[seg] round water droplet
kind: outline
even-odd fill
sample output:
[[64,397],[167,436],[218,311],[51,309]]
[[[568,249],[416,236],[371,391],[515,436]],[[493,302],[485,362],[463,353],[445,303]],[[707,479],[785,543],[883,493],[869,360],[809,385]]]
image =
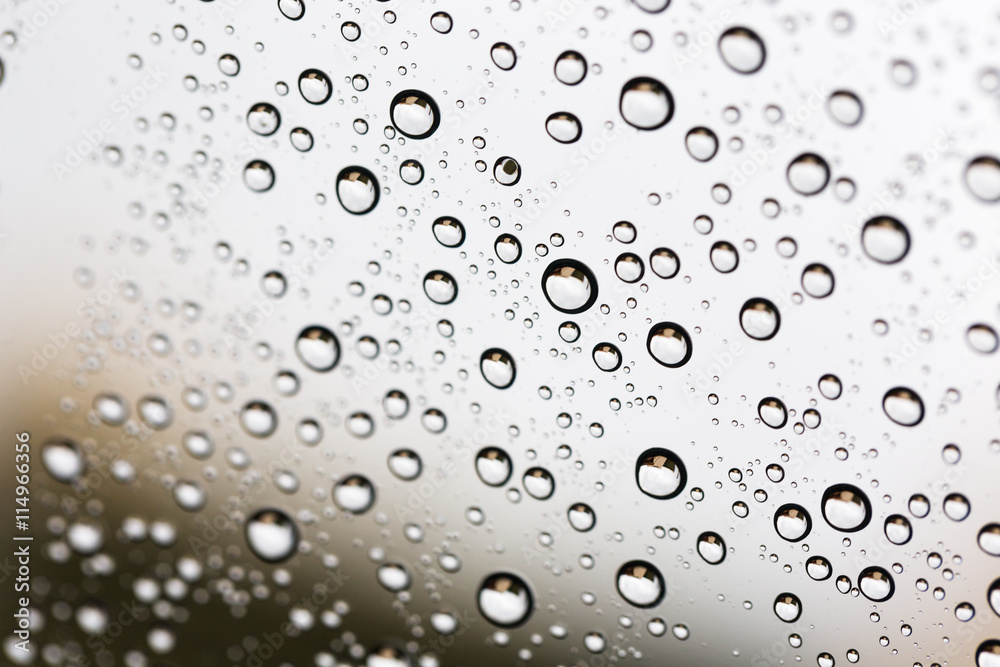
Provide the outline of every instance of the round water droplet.
[[899,514],[893,514],[885,519],[884,530],[887,539],[892,543],[898,545],[902,545],[908,543],[912,536],[912,526],[907,518]]
[[780,314],[777,308],[770,300],[763,298],[751,298],[744,303],[740,313],[740,324],[743,330],[747,335],[756,340],[768,340],[774,337],[780,328]]
[[853,92],[842,90],[838,90],[831,94],[827,103],[827,107],[831,116],[839,123],[846,126],[853,126],[859,123],[863,114],[863,106],[861,101]]
[[620,350],[613,344],[606,342],[596,344],[592,352],[592,356],[595,363],[600,370],[607,372],[611,372],[615,371],[621,366],[622,358]]
[[558,56],[555,62],[554,71],[555,77],[562,83],[569,85],[578,85],[586,76],[588,67],[587,62],[583,55],[575,51],[570,50],[562,53]]
[[387,590],[391,592],[397,592],[405,590],[409,588],[412,580],[409,572],[402,564],[396,563],[386,563],[379,566],[376,573],[376,577],[379,583]]
[[698,537],[697,544],[697,550],[700,556],[709,564],[719,564],[725,559],[726,553],[726,546],[723,538],[716,533],[712,532],[704,532]]
[[303,0],[278,0],[279,11],[287,18],[291,20],[300,20],[304,15],[306,7]]
[[520,166],[516,160],[508,156],[502,156],[496,160],[493,170],[494,177],[498,183],[507,186],[513,186],[520,180],[521,174]]
[[304,365],[317,372],[327,372],[331,370],[337,365],[340,355],[340,347],[338,339],[333,332],[323,326],[313,325],[303,329],[296,340],[295,349],[297,355]]
[[280,510],[272,509],[262,509],[253,514],[246,522],[245,531],[247,544],[254,555],[261,560],[270,563],[275,563],[283,561],[291,557],[296,551],[299,541],[299,534],[297,526],[289,516]]
[[789,183],[793,190],[803,195],[810,196],[820,193],[829,184],[830,172],[827,162],[821,157],[812,153],[804,153],[795,158],[788,166],[786,174]]
[[792,623],[798,620],[802,612],[802,604],[798,597],[791,593],[786,592],[778,595],[774,602],[773,608],[776,615],[779,619],[787,623]]
[[246,186],[251,190],[255,192],[265,192],[271,189],[275,182],[275,174],[270,164],[262,160],[253,160],[245,166],[243,173],[243,179]]
[[661,602],[666,593],[666,587],[662,576],[658,569],[650,563],[640,560],[634,560],[624,564],[619,568],[616,578],[617,589],[622,598],[634,606],[641,608],[647,608],[655,606]]
[[738,267],[739,261],[739,257],[738,252],[732,244],[726,241],[715,242],[710,251],[710,260],[714,268],[721,273],[729,273],[733,271]]
[[144,423],[155,430],[161,430],[165,429],[172,423],[174,415],[173,409],[169,406],[165,400],[157,396],[143,396],[137,403],[137,412]]
[[784,404],[780,399],[773,397],[766,397],[759,402],[758,407],[758,414],[762,422],[771,428],[778,429],[782,428],[787,422],[788,413]]
[[439,270],[428,272],[425,276],[423,282],[423,288],[426,295],[432,302],[443,305],[451,303],[457,298],[458,290],[458,286],[454,278],[449,273]]
[[945,498],[943,502],[943,511],[948,518],[954,521],[961,521],[968,517],[971,511],[971,505],[968,499],[964,495],[957,493],[950,493]]
[[510,479],[513,469],[512,462],[505,451],[496,447],[485,447],[478,452],[475,463],[476,472],[482,481],[489,486],[498,487],[504,485]]
[[567,112],[558,112],[550,115],[547,119],[545,124],[545,128],[550,137],[559,142],[565,144],[576,142],[580,137],[582,133],[582,127],[580,121],[574,114]]
[[173,489],[173,497],[178,506],[189,512],[197,512],[204,508],[208,500],[208,495],[204,488],[196,481],[188,480],[177,482]]
[[220,71],[227,76],[236,76],[240,70],[240,63],[236,56],[229,54],[223,54],[218,60],[218,66]]
[[688,132],[685,139],[685,145],[689,154],[695,159],[701,162],[706,162],[712,159],[717,153],[719,144],[717,136],[711,129],[704,127],[695,127]]
[[991,354],[997,351],[1000,346],[1000,341],[996,332],[990,325],[979,323],[971,326],[967,329],[966,336],[969,345],[976,351],[983,354]]
[[418,161],[413,159],[407,159],[402,162],[399,169],[400,178],[406,183],[410,185],[416,185],[423,181],[424,171],[422,164]]
[[718,48],[724,62],[733,70],[742,74],[751,74],[761,69],[766,59],[766,51],[764,43],[756,33],[748,28],[742,27],[731,27],[722,34],[718,41]]
[[582,532],[586,532],[592,529],[596,523],[596,515],[592,508],[588,505],[583,503],[574,503],[568,510],[567,517],[570,524],[575,530]]
[[911,427],[920,423],[924,416],[924,406],[922,400],[916,392],[904,387],[896,387],[886,392],[882,404],[884,412],[891,420],[899,425]]
[[125,423],[128,418],[130,411],[128,404],[123,397],[117,394],[109,392],[105,392],[95,396],[93,400],[93,407],[99,419],[104,423],[111,426],[119,426]]
[[504,42],[499,42],[493,45],[490,52],[491,58],[496,66],[502,70],[509,71],[515,66],[517,59],[516,53],[512,46]]
[[85,461],[82,452],[76,444],[67,439],[60,438],[51,440],[45,443],[42,448],[42,462],[48,474],[54,479],[60,482],[69,483],[78,479],[85,468]]
[[453,248],[462,245],[465,239],[465,229],[461,222],[453,217],[444,216],[436,219],[432,224],[432,231],[435,237],[440,244],[446,247]]
[[357,215],[361,215],[373,210],[379,201],[380,195],[377,180],[372,172],[361,166],[351,166],[342,169],[338,175],[336,183],[336,192],[339,202],[347,212]]
[[815,298],[824,298],[833,293],[835,282],[833,274],[829,268],[822,264],[815,263],[807,266],[803,271],[801,278],[801,283],[803,288],[806,293]]
[[422,463],[421,459],[417,453],[408,449],[400,449],[391,453],[388,460],[388,467],[393,474],[400,479],[407,481],[411,481],[419,477],[422,471]]
[[679,271],[680,263],[678,256],[669,248],[662,247],[654,250],[650,256],[650,266],[653,272],[659,277],[665,279],[669,279],[675,277]]
[[487,577],[480,585],[477,600],[480,612],[488,621],[500,627],[511,628],[521,625],[530,617],[534,604],[533,596],[528,586],[522,578],[509,572],[498,572]]
[[894,583],[892,578],[886,570],[877,566],[870,566],[861,571],[858,578],[858,587],[863,595],[870,600],[877,602],[888,600],[892,595],[894,591]]
[[509,353],[499,348],[492,348],[485,351],[481,356],[480,365],[481,372],[485,380],[491,385],[499,389],[509,388],[513,384],[516,374],[516,365]]
[[674,103],[672,95],[668,88],[659,81],[650,77],[638,77],[632,79],[625,84],[622,89],[619,106],[621,115],[628,124],[640,130],[654,130],[668,123],[674,113]]
[[277,109],[272,105],[266,102],[262,102],[253,105],[248,112],[247,117],[247,123],[250,129],[255,133],[262,136],[269,136],[275,133],[280,125],[280,115]]
[[993,523],[983,526],[978,535],[978,543],[981,549],[986,553],[992,556],[1000,557],[1000,523]]
[[977,649],[976,654],[976,667],[1000,667],[1000,640],[995,639],[991,639],[982,642]]
[[825,558],[821,556],[813,556],[806,560],[805,566],[808,576],[817,581],[823,581],[832,576],[832,567],[829,561]]
[[884,264],[891,264],[901,261],[909,251],[910,245],[910,236],[906,227],[898,219],[887,216],[880,216],[868,220],[863,226],[861,234],[862,246],[865,252],[871,259]]
[[644,273],[644,267],[641,259],[632,252],[620,254],[615,262],[615,270],[616,274],[623,282],[630,283],[638,282],[642,277]]
[[390,105],[390,117],[393,124],[400,133],[412,139],[423,139],[432,135],[438,127],[440,122],[440,113],[436,102],[424,92],[410,89],[402,91],[395,95]]
[[446,34],[451,31],[453,24],[452,18],[448,13],[439,11],[434,13],[431,17],[430,22],[433,29],[440,34]]
[[515,263],[521,257],[521,246],[519,240],[514,236],[510,234],[502,234],[495,240],[494,248],[498,258],[503,262],[507,264]]
[[568,314],[574,314],[586,311],[595,303],[598,293],[598,286],[594,275],[589,268],[579,261],[570,259],[563,259],[552,262],[544,272],[542,280],[542,289],[548,301],[555,309]]
[[784,539],[791,542],[798,542],[805,538],[811,530],[811,518],[807,511],[799,505],[793,504],[785,504],[776,511],[774,517],[774,524],[776,532]]
[[642,453],[637,459],[636,470],[636,479],[639,489],[645,494],[658,499],[670,499],[681,493],[686,483],[686,470],[680,458],[669,450],[662,448],[651,448]]
[[555,487],[554,479],[549,471],[539,467],[534,467],[527,470],[524,474],[522,480],[523,485],[528,494],[537,499],[542,500],[548,499],[554,493]]
[[671,368],[676,368],[684,365],[690,360],[693,349],[690,337],[685,329],[678,324],[671,322],[662,322],[655,325],[650,329],[647,339],[647,349],[651,357],[662,365]]
[[964,176],[967,187],[978,199],[990,203],[1000,202],[1000,161],[991,156],[981,156],[972,160],[966,168]]
[[352,474],[339,481],[333,488],[333,499],[338,508],[344,511],[360,514],[369,510],[375,502],[376,495],[374,487],[367,477],[357,474]]
[[278,425],[278,415],[271,406],[263,401],[254,400],[245,404],[241,410],[239,417],[241,425],[249,435],[259,438],[266,438],[273,434]]
[[332,85],[328,76],[323,72],[317,69],[307,69],[300,74],[298,82],[299,91],[303,98],[311,104],[322,104],[329,100],[332,94]]
[[824,493],[821,507],[824,518],[831,527],[843,532],[855,532],[864,528],[870,522],[872,511],[870,502],[865,494],[857,487],[847,484],[838,484],[828,488]]

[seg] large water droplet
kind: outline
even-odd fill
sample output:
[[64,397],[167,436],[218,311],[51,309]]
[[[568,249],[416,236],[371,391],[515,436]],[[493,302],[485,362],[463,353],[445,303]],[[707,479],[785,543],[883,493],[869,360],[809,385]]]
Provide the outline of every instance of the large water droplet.
[[782,428],[787,422],[788,413],[786,407],[782,401],[775,397],[766,397],[759,402],[758,407],[758,415],[763,423],[771,428],[778,429]]
[[273,169],[270,164],[262,160],[251,160],[245,167],[243,173],[243,178],[244,182],[249,189],[255,192],[265,192],[271,189],[275,182],[275,174]]
[[339,481],[334,487],[333,494],[333,499],[335,503],[341,510],[358,514],[364,513],[371,508],[375,501],[375,490],[373,485],[366,477],[356,474],[352,474]]
[[759,70],[764,64],[766,57],[766,51],[764,43],[756,33],[748,28],[742,27],[731,27],[720,36],[718,43],[718,48],[724,62],[733,70],[742,74],[750,74]]
[[911,427],[920,423],[924,415],[924,406],[922,400],[917,393],[910,389],[903,387],[896,387],[886,392],[882,404],[884,412],[891,420],[899,425]]
[[704,532],[698,537],[697,546],[697,550],[700,556],[709,564],[719,564],[725,559],[726,553],[726,545],[721,536],[713,532]]
[[60,482],[69,483],[78,479],[84,470],[85,464],[83,453],[76,444],[69,440],[60,438],[48,441],[42,446],[42,461],[46,470],[51,477]]
[[802,606],[801,602],[797,596],[788,592],[777,595],[773,607],[776,616],[781,620],[788,623],[792,623],[798,620],[802,612]]
[[686,471],[682,461],[678,456],[669,450],[662,448],[651,448],[642,453],[637,459],[636,470],[636,479],[639,489],[645,494],[658,499],[667,499],[677,496],[684,488],[686,481]]
[[424,278],[423,283],[423,288],[426,295],[432,302],[443,305],[449,304],[457,298],[458,286],[454,278],[447,272],[440,270],[435,270],[427,273]]
[[512,70],[517,61],[516,53],[512,46],[504,42],[498,42],[492,46],[490,53],[491,58],[498,68],[507,71]]
[[432,231],[437,241],[442,245],[446,247],[453,248],[462,245],[465,239],[465,229],[461,222],[454,217],[443,216],[436,219],[432,224]]
[[774,517],[774,524],[776,532],[784,539],[791,542],[798,542],[805,538],[811,530],[811,517],[804,508],[796,504],[785,504],[776,511]]
[[332,85],[327,75],[323,72],[317,69],[307,69],[301,73],[298,82],[299,90],[303,98],[311,104],[322,104],[329,100],[332,94]]
[[894,591],[894,583],[892,578],[886,570],[877,566],[870,566],[861,571],[858,578],[858,587],[864,596],[875,602],[879,602],[890,599]]
[[647,348],[652,358],[662,365],[671,368],[676,368],[684,365],[690,360],[693,349],[690,337],[683,327],[673,322],[662,322],[654,325],[650,330],[647,339]]
[[740,313],[740,324],[744,332],[749,336],[757,340],[768,340],[776,335],[780,326],[780,314],[777,308],[770,300],[763,298],[751,298],[744,303]]
[[347,212],[357,215],[362,215],[374,209],[380,199],[380,194],[377,180],[372,172],[362,166],[350,166],[343,169],[339,172],[336,183],[336,192],[339,202]]
[[546,130],[550,137],[558,142],[566,144],[575,142],[580,138],[582,131],[582,127],[580,121],[574,114],[567,112],[558,112],[550,115],[547,119],[545,125]]
[[544,272],[542,280],[542,290],[551,305],[561,312],[572,314],[583,312],[589,309],[597,299],[598,289],[596,279],[590,269],[580,262],[572,259],[561,259],[551,263]]
[[242,426],[249,435],[259,438],[265,438],[273,434],[277,428],[278,422],[277,414],[268,403],[258,400],[254,400],[245,404],[240,412],[239,418]]
[[534,606],[533,596],[527,584],[520,576],[507,572],[498,572],[487,577],[480,585],[477,600],[480,612],[488,621],[500,627],[509,628],[521,625],[530,617]]
[[111,426],[119,426],[125,423],[128,418],[130,411],[128,404],[123,397],[117,394],[109,392],[105,392],[95,396],[93,400],[93,407],[99,419],[104,423]]
[[901,261],[909,251],[910,243],[910,235],[904,224],[895,218],[887,216],[880,216],[868,220],[863,226],[861,234],[862,245],[865,252],[870,258],[880,263],[889,264]]
[[427,94],[421,91],[411,89],[402,91],[395,95],[390,105],[390,115],[393,125],[404,135],[413,139],[423,139],[433,134],[438,127],[440,120],[440,114],[436,102]]
[[583,503],[574,503],[568,510],[567,517],[570,524],[575,530],[582,532],[586,532],[592,529],[596,523],[596,515],[592,508],[588,505]]
[[625,121],[630,125],[641,130],[653,130],[663,126],[671,119],[674,111],[674,103],[672,95],[668,88],[659,81],[650,77],[638,77],[630,80],[623,86],[620,99],[620,112]]
[[717,152],[719,143],[716,135],[711,129],[704,127],[695,127],[688,132],[685,139],[685,145],[689,154],[695,159],[702,162],[706,162],[712,159]]
[[595,363],[600,370],[607,372],[612,372],[616,370],[621,366],[622,360],[622,356],[620,350],[613,344],[606,342],[596,344],[592,352],[592,356]]
[[513,468],[511,460],[505,451],[496,447],[486,447],[478,452],[475,462],[476,471],[481,480],[487,485],[497,487],[504,485],[510,478]]
[[331,370],[337,365],[340,355],[339,341],[333,332],[325,327],[317,325],[305,327],[296,339],[295,348],[297,355],[304,365],[317,372],[327,372]]
[[825,519],[830,526],[843,532],[854,532],[862,529],[870,522],[872,511],[870,503],[866,495],[858,488],[848,484],[838,484],[828,488],[823,495],[822,506],[822,512]]
[[542,500],[548,499],[554,493],[555,487],[555,482],[550,472],[544,468],[534,467],[525,472],[522,481],[524,487],[528,494],[537,499]]
[[274,563],[286,560],[294,554],[299,542],[299,534],[297,526],[289,516],[280,510],[272,509],[260,509],[246,521],[245,531],[247,544],[256,557],[265,562]]
[[485,380],[491,385],[499,389],[509,388],[513,383],[516,375],[516,366],[513,359],[507,351],[497,348],[492,348],[485,351],[481,356],[480,365],[481,372]]
[[271,104],[264,102],[260,102],[252,106],[248,112],[247,117],[247,123],[250,129],[255,133],[262,136],[269,136],[275,133],[280,125],[280,115],[277,109]]
[[810,196],[820,193],[828,184],[830,177],[830,171],[827,163],[821,156],[811,153],[804,153],[795,158],[788,166],[786,175],[791,188],[802,195]]
[[653,607],[661,602],[666,592],[666,587],[662,576],[658,569],[650,563],[640,560],[634,560],[624,564],[619,568],[616,578],[616,584],[618,591],[622,598],[634,606],[641,608]]
[[567,85],[578,85],[585,77],[588,69],[587,62],[583,55],[575,51],[570,50],[562,53],[557,57],[554,68],[554,74],[559,81]]
[[1000,161],[991,156],[980,156],[969,162],[964,174],[965,182],[971,192],[982,201],[993,203],[1000,201]]

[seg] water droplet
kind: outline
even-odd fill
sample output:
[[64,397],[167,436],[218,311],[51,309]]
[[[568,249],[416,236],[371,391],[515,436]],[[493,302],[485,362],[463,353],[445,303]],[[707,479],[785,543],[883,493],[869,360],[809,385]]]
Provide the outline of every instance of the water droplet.
[[478,452],[475,463],[476,472],[482,481],[489,486],[498,487],[504,485],[509,480],[513,470],[512,462],[505,451],[496,447],[485,447]]
[[842,90],[838,90],[831,94],[827,103],[827,107],[831,116],[839,123],[846,126],[853,126],[859,123],[863,114],[863,106],[861,101],[853,92]]
[[780,399],[773,397],[766,397],[759,402],[758,407],[758,414],[762,422],[771,428],[778,429],[782,428],[787,422],[787,410],[784,404]]
[[576,260],[563,259],[552,262],[544,272],[542,280],[542,289],[548,301],[555,309],[568,314],[574,314],[586,311],[593,305],[597,298],[598,290],[596,279],[588,267]]
[[547,119],[545,124],[545,128],[550,137],[559,142],[565,144],[576,142],[580,137],[582,133],[582,127],[580,121],[574,114],[567,112],[558,112],[550,115]]
[[822,264],[815,263],[807,266],[803,271],[801,278],[801,283],[803,288],[806,293],[815,298],[824,298],[833,293],[835,282],[833,274],[829,268]]
[[583,55],[575,51],[570,50],[564,52],[559,55],[555,62],[554,71],[555,77],[562,83],[569,85],[578,85],[585,77],[588,69],[587,62]]
[[621,115],[628,124],[640,130],[653,130],[663,126],[671,119],[674,111],[674,103],[672,94],[666,86],[659,81],[650,77],[638,77],[632,79],[625,84],[622,89],[619,106]]
[[647,339],[647,349],[654,360],[664,366],[671,368],[676,368],[684,365],[690,360],[693,349],[690,337],[685,329],[678,324],[671,322],[662,322],[655,325],[650,329]]
[[410,185],[416,185],[423,181],[424,171],[422,164],[418,161],[413,159],[407,159],[402,162],[399,169],[400,178],[406,183]]
[[522,578],[509,572],[498,572],[487,577],[480,585],[477,600],[480,612],[488,621],[500,627],[507,628],[517,627],[527,621],[532,612],[534,603],[533,596],[528,586]]
[[823,494],[822,507],[823,516],[829,525],[842,532],[854,532],[862,529],[870,522],[872,511],[870,502],[865,494],[858,488],[848,484],[838,484],[828,488]]
[[600,370],[607,372],[612,372],[616,370],[621,366],[622,360],[621,351],[614,345],[607,342],[597,343],[593,349],[592,354],[593,360]]
[[259,438],[265,438],[273,434],[277,428],[278,422],[277,414],[270,405],[262,401],[254,400],[245,404],[241,410],[239,417],[241,425],[249,435]]
[[304,16],[305,10],[305,4],[303,0],[278,0],[279,11],[287,18],[291,20],[299,20]]
[[400,449],[391,453],[388,460],[388,466],[391,472],[397,477],[405,481],[411,481],[419,477],[422,471],[422,461],[417,453],[408,449]]
[[695,127],[688,132],[685,138],[685,145],[688,152],[691,157],[701,162],[706,162],[712,159],[716,155],[719,143],[716,135],[711,129],[704,127]]
[[733,70],[742,74],[751,74],[761,69],[766,59],[766,51],[764,43],[756,33],[748,28],[742,27],[731,27],[720,36],[718,43],[718,48],[724,62]]
[[891,597],[894,591],[894,583],[892,578],[886,570],[877,566],[870,566],[861,571],[858,578],[858,587],[863,595],[874,602],[879,602],[887,600]]
[[786,592],[778,595],[775,600],[773,606],[776,616],[781,620],[787,623],[792,623],[798,620],[802,612],[802,605],[798,597],[791,593]]
[[432,224],[432,231],[435,237],[440,244],[446,247],[453,248],[462,245],[465,239],[465,229],[461,222],[453,217],[444,216],[436,219]]
[[641,608],[647,608],[655,606],[661,602],[666,593],[666,587],[662,576],[658,569],[650,563],[640,560],[634,560],[624,564],[619,568],[616,578],[617,589],[622,598],[634,606]]
[[788,166],[786,175],[789,183],[793,190],[803,195],[810,196],[820,193],[829,184],[830,172],[827,162],[821,157],[812,153],[804,153],[795,158]]
[[292,556],[298,547],[299,539],[298,528],[292,519],[282,511],[274,509],[261,509],[256,512],[247,520],[245,530],[247,544],[255,556],[264,562],[275,563],[283,561]]
[[680,458],[669,450],[661,448],[651,448],[642,453],[637,459],[636,470],[636,479],[639,489],[645,494],[658,499],[670,499],[681,493],[686,483],[686,470]]
[[458,286],[454,278],[449,273],[439,270],[427,272],[424,278],[423,283],[423,288],[426,295],[432,302],[443,305],[449,304],[457,298]]
[[99,419],[104,423],[111,426],[119,426],[125,423],[128,418],[130,411],[128,404],[123,397],[115,393],[109,392],[104,392],[95,396],[93,400],[93,407]]
[[967,498],[963,495],[958,493],[950,493],[945,498],[943,502],[943,511],[948,518],[954,521],[961,521],[968,517],[971,510],[971,505]]
[[740,324],[743,330],[747,335],[756,340],[768,340],[774,337],[780,328],[780,314],[777,308],[770,300],[763,298],[751,298],[744,303],[740,313]]
[[823,581],[832,576],[832,567],[829,561],[825,558],[821,556],[813,556],[806,560],[805,568],[808,575],[814,580],[819,581]]
[[1000,201],[1000,161],[991,156],[980,156],[969,162],[964,174],[966,184],[971,192],[979,199],[985,202],[992,203]]
[[499,389],[504,389],[509,387],[513,384],[516,374],[515,362],[507,351],[497,348],[492,348],[485,351],[481,356],[480,365],[481,372],[485,380],[491,385]]
[[659,277],[665,279],[669,279],[675,277],[679,271],[680,263],[678,256],[669,248],[662,247],[654,250],[650,256],[650,266],[653,272]]
[[517,59],[516,54],[512,46],[504,42],[497,42],[491,49],[490,55],[494,63],[502,70],[509,71],[515,66]]
[[137,410],[139,415],[143,422],[155,430],[161,430],[165,429],[172,423],[174,415],[173,409],[169,406],[165,400],[157,396],[146,396],[139,399],[137,403]]
[[892,543],[898,545],[906,544],[912,538],[912,528],[909,520],[899,514],[893,514],[885,519],[884,530],[887,539]]
[[42,449],[42,462],[49,475],[58,482],[69,483],[78,479],[85,468],[83,453],[76,444],[67,439],[56,439],[46,442]]
[[386,563],[379,566],[376,573],[376,577],[379,583],[387,590],[391,592],[397,592],[405,590],[409,588],[412,580],[409,572],[402,564],[396,563]]
[[910,245],[910,236],[906,227],[898,219],[887,216],[879,216],[869,220],[864,224],[861,234],[862,245],[865,252],[871,259],[884,264],[891,264],[901,261],[909,251]]
[[582,532],[586,532],[592,529],[596,523],[596,515],[592,508],[588,505],[583,503],[574,503],[568,510],[567,517],[570,524],[575,530]]
[[725,559],[726,553],[726,546],[721,536],[713,532],[704,532],[698,537],[697,546],[697,550],[700,556],[709,564],[719,564]]
[[274,106],[266,102],[262,102],[253,105],[247,113],[247,123],[249,128],[255,133],[262,136],[269,136],[275,133],[280,125],[280,114]]
[[452,18],[448,13],[439,11],[434,13],[431,17],[430,24],[435,31],[441,34],[446,34],[451,31],[453,24]]
[[336,180],[336,193],[339,201],[344,209],[350,213],[357,215],[362,215],[374,209],[379,200],[380,195],[376,177],[372,172],[362,166],[350,166],[341,170]]
[[336,366],[340,357],[340,347],[338,339],[333,332],[323,326],[313,325],[303,329],[296,340],[295,347],[296,353],[301,362],[312,370],[319,372],[328,372]]
[[333,499],[338,508],[344,511],[360,514],[369,510],[375,502],[376,493],[373,485],[366,477],[356,474],[352,474],[339,481],[333,488]]
[[251,160],[245,167],[243,173],[243,179],[246,186],[251,190],[255,192],[265,192],[271,189],[275,182],[275,174],[270,164],[262,160]]
[[886,392],[882,404],[885,414],[894,422],[900,425],[911,427],[920,423],[924,416],[924,406],[922,400],[916,392],[904,387],[896,387]]
[[811,518],[807,511],[799,505],[793,504],[785,504],[776,511],[774,517],[774,524],[776,532],[784,539],[791,542],[798,542],[805,538],[811,530]]
[[969,344],[975,351],[984,354],[991,354],[997,351],[1000,346],[1000,341],[996,332],[991,326],[982,323],[978,323],[969,327],[966,333],[966,337]]
[[317,69],[306,69],[299,75],[298,85],[300,93],[305,100],[311,104],[322,104],[329,100],[332,94],[332,85],[327,75],[323,72]]
[[236,76],[240,70],[240,63],[236,56],[229,54],[223,54],[218,60],[218,67],[223,74],[227,76]]
[[726,241],[719,241],[714,243],[710,251],[710,260],[714,268],[721,273],[729,273],[733,271],[738,267],[739,261],[739,257],[738,252],[734,246]]
[[393,124],[400,133],[412,139],[423,139],[432,135],[438,127],[440,122],[440,113],[436,102],[424,92],[410,89],[402,91],[395,95],[390,105],[390,116]]

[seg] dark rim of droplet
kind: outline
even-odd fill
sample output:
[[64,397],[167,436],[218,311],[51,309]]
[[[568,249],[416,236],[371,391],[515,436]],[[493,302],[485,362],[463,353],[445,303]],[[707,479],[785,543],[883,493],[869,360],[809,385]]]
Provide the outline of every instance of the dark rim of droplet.
[[[358,166],[350,166],[342,169],[339,173],[335,183],[335,189],[338,199],[343,209],[347,212],[353,215],[363,215],[369,212],[375,208],[379,202],[380,198],[380,190],[378,182],[375,176],[371,171],[364,167]],[[363,211],[357,212],[351,211],[344,203],[340,196],[339,185],[340,181],[345,179],[350,173],[356,173],[361,177],[368,179],[372,183],[374,194],[374,199],[370,207]]]
[[[275,515],[280,520],[286,521],[289,526],[290,526],[293,538],[293,544],[298,545],[299,541],[299,532],[296,523],[285,513],[279,510],[271,509],[262,509],[253,514],[246,522],[244,531],[246,540],[248,544],[250,543],[249,534],[249,528],[251,524],[257,521],[264,515]],[[284,557],[272,558],[268,558],[258,554],[251,548],[251,551],[259,560],[270,563],[276,563],[285,561],[295,555],[298,549],[292,549],[290,553]]]
[[523,577],[507,572],[497,572],[486,577],[480,585],[478,591],[480,592],[487,588],[494,588],[493,584],[500,579],[506,579],[523,588],[527,598],[527,606],[528,612],[521,618],[511,623],[500,623],[490,618],[484,611],[481,605],[481,598],[477,592],[477,604],[481,615],[494,625],[504,628],[515,628],[521,626],[532,616],[534,608],[534,596],[529,585]]
[[[821,508],[822,514],[827,523],[836,530],[847,533],[858,532],[868,525],[872,517],[872,508],[869,500],[866,494],[856,487],[845,483],[830,486],[824,493],[821,502]],[[861,524],[854,528],[847,529],[838,527],[833,524],[826,514],[826,501],[832,496],[843,491],[848,491],[860,500],[865,512],[865,517]]]
[[[652,358],[661,365],[670,368],[677,368],[685,365],[691,358],[693,351],[693,346],[689,335],[685,328],[674,322],[665,321],[656,324],[651,327],[647,337],[647,350]],[[678,362],[673,364],[664,362],[658,358],[653,354],[651,344],[655,336],[666,329],[672,329],[680,335],[686,346],[686,352],[683,358]]]
[[[390,119],[398,131],[405,136],[414,139],[423,139],[429,137],[438,129],[440,122],[440,111],[434,99],[429,95],[421,91],[413,89],[408,89],[396,94],[393,98],[390,104]],[[423,133],[416,135],[408,133],[401,129],[394,119],[392,111],[402,100],[409,97],[416,97],[426,102],[431,109],[433,121],[431,127]]]
[[515,176],[513,181],[509,183],[500,183],[500,184],[508,187],[516,185],[520,181],[521,173],[520,162],[509,156],[501,156],[494,162],[494,176],[498,168],[500,169],[509,175],[509,173],[504,170],[501,165],[509,163],[513,163],[517,168]]
[[614,344],[605,341],[595,345],[592,352],[592,358],[596,358],[597,351],[607,352],[609,348],[616,352],[617,360],[616,365],[611,368],[606,369],[601,367],[598,368],[605,372],[613,372],[618,370],[622,364],[622,355],[619,349]]
[[[666,125],[672,118],[675,112],[675,106],[674,99],[670,90],[665,84],[658,80],[651,77],[641,76],[630,79],[623,85],[619,103],[619,110],[622,117],[628,125],[642,131],[652,131],[660,128]],[[651,126],[637,126],[628,121],[624,113],[623,105],[626,92],[634,89],[642,85],[645,85],[657,90],[662,90],[666,98],[668,107],[666,116],[662,121],[655,125]]]
[[483,352],[480,361],[480,367],[486,361],[489,356],[498,355],[508,360],[511,370],[511,378],[509,383],[501,387],[494,384],[488,380],[486,381],[491,386],[500,389],[506,389],[513,386],[517,372],[516,365],[512,356],[507,351],[500,348],[490,348]]
[[301,94],[301,83],[304,78],[312,78],[324,81],[327,85],[327,94],[323,99],[315,102],[311,101],[303,95],[302,96],[305,101],[310,104],[319,105],[328,101],[332,95],[333,89],[332,84],[328,76],[320,70],[314,68],[310,68],[303,71],[299,77],[299,89]]
[[[591,270],[584,264],[578,260],[564,259],[552,261],[542,274],[542,290],[550,304],[558,311],[569,314],[575,314],[584,312],[593,306],[597,299],[598,293],[598,284],[595,276]],[[579,271],[584,274],[590,286],[591,293],[589,298],[585,304],[575,309],[565,309],[555,305],[552,299],[549,295],[546,285],[546,278],[550,275],[562,268],[567,266]]]
[[[638,488],[647,496],[658,499],[668,499],[673,498],[680,494],[685,488],[687,479],[685,467],[682,460],[675,453],[668,449],[656,447],[648,449],[638,457],[635,469],[635,477]],[[639,482],[639,474],[641,469],[646,461],[657,456],[662,456],[673,462],[676,467],[678,473],[679,481],[677,489],[672,493],[662,496],[649,493],[643,489]]]
[[[798,542],[804,539],[810,534],[812,526],[811,517],[809,513],[800,505],[792,503],[788,503],[779,507],[775,512],[773,522],[776,531],[778,535],[787,541],[792,542]],[[790,539],[782,535],[777,526],[779,518],[788,510],[794,510],[800,513],[806,524],[806,529],[800,537],[794,539]]]
[[[869,566],[861,571],[858,577],[858,588],[866,598],[875,602],[881,602],[889,599],[893,596],[895,588],[893,579],[889,573],[883,568],[876,566]],[[865,594],[864,590],[861,586],[861,582],[870,575],[876,575],[888,582],[889,590],[887,595],[882,598],[872,598]]]
[[[758,416],[760,416],[762,423],[771,428],[776,429],[782,428],[787,424],[788,418],[787,408],[783,401],[782,401],[776,397],[771,396],[761,399],[757,407]],[[765,421],[761,415],[761,408],[765,406],[765,404],[770,402],[776,402],[778,406],[767,406],[770,407],[775,407],[780,406],[783,416],[781,423],[777,426],[773,426]]]

